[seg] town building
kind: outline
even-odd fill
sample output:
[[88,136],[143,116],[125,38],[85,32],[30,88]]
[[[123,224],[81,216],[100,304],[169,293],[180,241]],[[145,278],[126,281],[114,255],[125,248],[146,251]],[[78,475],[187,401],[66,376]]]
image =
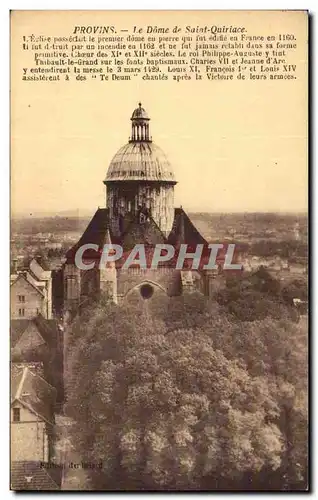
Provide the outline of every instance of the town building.
[[10,323],[10,340],[12,369],[17,370],[17,367],[28,367],[32,372],[40,375],[57,390],[57,401],[61,402],[64,396],[63,385],[63,335],[56,320],[52,319],[48,320],[39,315],[31,319],[13,319]]
[[31,319],[40,314],[48,320],[52,319],[52,272],[37,258],[33,258],[30,262],[28,267],[23,270],[15,268],[10,277],[11,285],[10,289],[11,303],[11,319]]
[[35,373],[26,366],[20,372],[16,372],[12,375],[11,386],[11,461],[38,461],[49,462],[53,451],[54,407],[56,399],[56,389],[49,384],[40,376]]

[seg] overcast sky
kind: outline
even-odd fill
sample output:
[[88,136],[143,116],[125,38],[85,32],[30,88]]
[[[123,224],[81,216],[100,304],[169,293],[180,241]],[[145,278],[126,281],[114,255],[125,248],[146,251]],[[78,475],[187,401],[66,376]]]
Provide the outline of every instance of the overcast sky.
[[[103,183],[109,163],[118,149],[127,142],[130,132],[130,115],[140,100],[151,118],[150,127],[154,142],[164,150],[170,160],[178,182],[175,191],[175,205],[193,211],[305,211],[307,204],[307,89],[305,41],[306,37],[304,17],[293,13],[281,19],[274,12],[267,16],[262,13],[202,13],[195,16],[191,13],[106,13],[51,12],[17,13],[13,16],[12,43],[12,112],[11,116],[12,136],[12,212],[56,212],[68,210],[94,211],[98,206],[105,207],[105,187]],[[143,82],[137,77],[130,82],[102,82],[97,79],[86,82],[28,83],[21,80],[22,69],[31,56],[22,50],[21,37],[27,33],[38,33],[65,36],[71,34],[75,24],[109,25],[115,22],[123,27],[138,24],[213,24],[234,22],[233,15],[242,17],[235,23],[245,25],[249,33],[274,32],[297,33],[299,77],[295,80],[282,82],[230,81]]]

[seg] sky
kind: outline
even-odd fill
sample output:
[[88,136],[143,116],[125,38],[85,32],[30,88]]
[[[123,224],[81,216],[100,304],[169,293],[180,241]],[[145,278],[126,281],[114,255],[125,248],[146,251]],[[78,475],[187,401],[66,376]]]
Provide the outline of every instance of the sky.
[[[178,183],[175,189],[175,206],[180,206],[189,211],[228,212],[307,211],[307,108],[306,21],[303,13],[247,12],[75,12],[22,12],[12,14],[11,99],[11,193],[12,213],[26,214],[40,212],[56,213],[66,211],[94,212],[96,208],[105,206],[105,187],[103,183],[110,162],[118,149],[127,142],[130,134],[130,116],[140,100],[151,118],[150,124],[153,141],[164,150],[170,161]],[[22,36],[30,33],[64,36],[71,35],[75,25],[108,25],[114,23],[121,27],[154,24],[162,25],[189,24],[230,24],[234,22],[238,25],[245,25],[249,33],[262,34],[279,32],[296,33],[298,47],[295,53],[298,67],[297,80],[269,82],[253,81],[225,81],[145,82],[137,79],[130,81],[102,82],[96,79],[88,82],[25,82],[21,80],[22,68],[30,64],[31,54],[22,49]]]

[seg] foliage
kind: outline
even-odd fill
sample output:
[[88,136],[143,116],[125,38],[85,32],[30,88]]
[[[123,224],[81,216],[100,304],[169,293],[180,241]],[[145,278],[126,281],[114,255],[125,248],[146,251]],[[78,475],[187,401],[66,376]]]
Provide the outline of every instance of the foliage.
[[295,279],[287,285],[283,287],[282,292],[282,297],[283,295],[285,301],[289,303],[293,303],[293,298],[297,298],[303,301],[308,301],[308,288],[307,281],[304,279]]
[[70,338],[74,335],[68,355],[67,373],[68,391],[67,414],[75,419],[71,437],[82,459],[94,463],[103,462],[103,468],[89,471],[90,488],[106,490],[245,489],[247,484],[257,489],[272,483],[273,489],[304,488],[306,484],[307,429],[306,402],[306,330],[304,325],[268,318],[254,322],[246,321],[235,322],[216,304],[198,294],[179,297],[134,301],[124,307],[102,304],[74,323]]
[[272,278],[270,274],[265,268],[261,267],[257,272],[240,279],[230,278],[227,280],[226,287],[218,292],[216,299],[219,304],[225,308],[228,313],[241,321],[252,321],[264,319],[271,317],[275,319],[285,318],[294,321],[299,321],[299,315],[292,302],[282,290],[280,284],[276,279]]

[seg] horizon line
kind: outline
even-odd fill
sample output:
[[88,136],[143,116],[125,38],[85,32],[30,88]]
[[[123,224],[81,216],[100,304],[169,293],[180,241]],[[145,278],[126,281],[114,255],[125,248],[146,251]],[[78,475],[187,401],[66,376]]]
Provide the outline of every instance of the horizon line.
[[[10,219],[18,218],[45,217],[75,217],[85,217],[96,212],[92,209],[81,209],[78,208],[74,209],[69,209],[56,212],[52,211],[30,210],[16,212],[10,211]],[[290,215],[294,215],[299,214],[304,215],[308,215],[308,210],[303,209],[293,210],[277,210],[273,209],[265,210],[218,210],[218,211],[202,209],[192,209],[190,208],[185,210],[183,206],[174,208],[183,208],[186,212],[191,213],[216,215],[227,214],[267,214]],[[76,212],[82,213],[82,215],[76,216]],[[99,206],[94,209],[106,208],[108,207],[99,207]],[[66,215],[69,211],[70,215]]]

